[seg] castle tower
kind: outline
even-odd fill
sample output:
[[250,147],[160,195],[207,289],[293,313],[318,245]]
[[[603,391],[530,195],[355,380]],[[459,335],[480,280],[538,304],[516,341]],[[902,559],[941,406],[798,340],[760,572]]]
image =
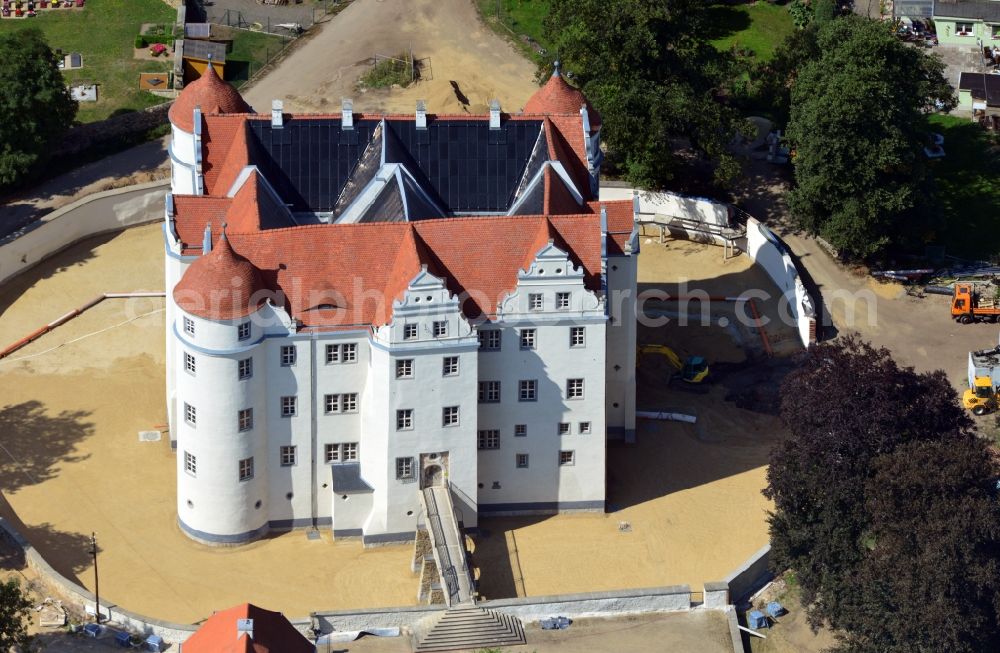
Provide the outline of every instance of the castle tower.
[[173,374],[176,388],[177,478],[178,523],[189,536],[204,543],[231,544],[250,541],[268,529],[267,418],[264,330],[270,308],[259,272],[250,262],[236,254],[224,233],[214,248],[193,262],[172,292],[175,320],[168,327],[168,337],[175,340]]
[[169,149],[171,165],[171,192],[175,194],[191,194],[200,195],[204,193],[201,166],[201,141],[202,125],[201,116],[210,114],[233,113],[248,113],[253,112],[236,89],[219,78],[211,63],[199,78],[184,88],[169,110],[168,116],[172,129],[172,137]]

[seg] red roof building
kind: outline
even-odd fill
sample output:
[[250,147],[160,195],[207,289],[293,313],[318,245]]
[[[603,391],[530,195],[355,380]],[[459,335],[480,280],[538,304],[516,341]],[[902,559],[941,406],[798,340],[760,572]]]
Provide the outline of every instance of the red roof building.
[[279,612],[272,612],[247,603],[213,614],[180,648],[181,653],[315,653],[315,646],[303,635]]

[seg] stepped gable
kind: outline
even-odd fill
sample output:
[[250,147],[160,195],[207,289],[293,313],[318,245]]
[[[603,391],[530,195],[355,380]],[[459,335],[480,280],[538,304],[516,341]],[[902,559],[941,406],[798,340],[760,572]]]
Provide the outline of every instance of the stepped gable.
[[491,649],[496,647],[515,646],[527,644],[522,622],[517,618],[499,611],[471,606],[460,606],[448,610],[436,617],[430,627],[417,643],[414,649],[416,653],[429,653],[449,651]]
[[245,317],[259,308],[266,301],[262,292],[265,288],[258,270],[254,265],[234,251],[224,232],[212,250],[194,261],[174,288],[173,297],[177,305],[189,314],[206,319],[219,320],[232,320]]
[[172,124],[189,133],[194,132],[193,112],[196,107],[200,107],[203,115],[250,113],[251,109],[236,89],[219,78],[213,66],[209,65],[201,76],[183,89],[168,111],[168,119]]
[[[315,653],[315,646],[303,635],[279,612],[269,611],[247,603],[213,614],[182,646],[184,653]],[[252,619],[252,633],[242,633],[238,631],[238,621]]]
[[561,73],[559,62],[556,62],[552,76],[526,103],[523,110],[523,114],[540,114],[547,115],[570,114],[578,116],[581,108],[586,106],[592,133],[601,127],[601,118],[582,92],[565,81]]

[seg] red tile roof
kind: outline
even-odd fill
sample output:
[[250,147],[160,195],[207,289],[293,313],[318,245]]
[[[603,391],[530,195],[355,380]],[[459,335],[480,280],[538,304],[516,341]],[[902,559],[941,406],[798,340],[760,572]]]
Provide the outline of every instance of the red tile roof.
[[[574,215],[446,218],[407,223],[324,224],[227,233],[233,250],[253,264],[236,266],[232,261],[216,266],[199,263],[222,256],[217,249],[193,263],[177,286],[200,294],[200,305],[221,304],[210,292],[217,287],[230,291],[233,278],[240,278],[239,288],[255,287],[246,266],[259,270],[262,286],[281,295],[289,314],[307,327],[340,328],[378,326],[391,320],[392,302],[400,297],[425,264],[430,273],[444,278],[450,292],[460,297],[466,317],[494,316],[499,302],[516,287],[519,270],[525,269],[549,240],[568,253],[576,266],[583,267],[587,288],[599,289],[601,241],[600,219],[593,202]],[[631,220],[631,202],[606,202],[606,206],[623,205],[608,216],[620,228],[622,215]],[[247,306],[244,312],[224,303],[213,314],[235,316],[248,313],[257,306]],[[250,295],[227,292],[227,296],[248,301]],[[182,231],[200,234],[200,229],[190,225]],[[336,309],[318,309],[331,303]]]
[[261,292],[264,288],[259,271],[251,262],[234,252],[224,234],[218,241],[211,252],[196,259],[173,289],[173,298],[177,305],[186,312],[199,317],[216,320],[230,320],[245,317],[259,308],[266,298]]
[[187,132],[194,132],[193,112],[196,107],[200,107],[203,114],[232,113],[250,113],[250,108],[236,89],[219,78],[213,66],[208,66],[201,76],[183,89],[168,111],[168,118],[172,124]]
[[226,195],[242,169],[251,163],[250,149],[246,124],[247,116],[209,116],[205,118],[206,127],[203,133],[203,170],[206,195]]
[[561,177],[550,168],[546,168],[544,175],[545,190],[544,203],[544,212],[548,215],[573,214],[581,212],[582,208],[570,191]]
[[579,117],[580,108],[586,105],[592,131],[598,129],[601,124],[600,116],[580,90],[567,83],[557,67],[554,73],[544,85],[529,98],[523,109],[524,114],[569,114]]
[[[214,614],[182,645],[184,653],[315,653],[315,646],[294,627],[281,613],[269,611],[250,604],[243,604]],[[238,636],[237,623],[238,619],[253,619],[253,637],[243,634]]]

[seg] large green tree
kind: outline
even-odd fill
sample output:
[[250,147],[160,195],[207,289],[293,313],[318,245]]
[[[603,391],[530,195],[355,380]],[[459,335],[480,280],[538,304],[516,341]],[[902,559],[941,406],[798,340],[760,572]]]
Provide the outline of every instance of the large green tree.
[[737,130],[745,126],[737,113],[719,100],[719,90],[733,68],[728,54],[720,53],[707,41],[711,26],[705,1],[699,0],[553,0],[545,24],[546,37],[555,48],[564,65],[603,117],[602,135],[626,177],[635,184],[647,188],[660,188],[669,183],[688,162],[677,153],[688,144],[703,163],[710,162],[719,181],[734,177],[740,167],[725,148]]
[[[781,414],[792,436],[772,451],[765,494],[775,502],[770,524],[773,563],[777,569],[794,569],[802,587],[803,600],[813,624],[828,623],[841,633],[843,651],[974,651],[979,642],[996,642],[1000,592],[990,589],[997,567],[998,524],[995,479],[1000,472],[976,434],[944,373],[919,373],[896,364],[886,350],[849,338],[813,347],[783,385]],[[923,641],[919,634],[931,629],[941,632]]]
[[27,634],[27,625],[31,620],[32,602],[23,594],[18,579],[11,579],[6,582],[0,582],[0,651],[9,651],[16,647],[23,651],[31,650],[33,638]]
[[825,237],[847,258],[864,258],[881,252],[891,241],[921,238],[931,225],[927,159],[922,151],[929,138],[923,114],[938,103],[950,109],[955,103],[940,60],[897,40],[888,24],[852,15],[821,24],[817,34],[818,55],[800,66],[791,93],[791,119],[786,133],[795,151],[795,187],[789,197],[790,210],[802,228]]
[[0,122],[0,189],[17,184],[35,166],[42,161],[54,142],[64,134],[76,114],[77,104],[70,95],[52,52],[37,27],[12,32],[0,37],[0,114],[3,118]]

